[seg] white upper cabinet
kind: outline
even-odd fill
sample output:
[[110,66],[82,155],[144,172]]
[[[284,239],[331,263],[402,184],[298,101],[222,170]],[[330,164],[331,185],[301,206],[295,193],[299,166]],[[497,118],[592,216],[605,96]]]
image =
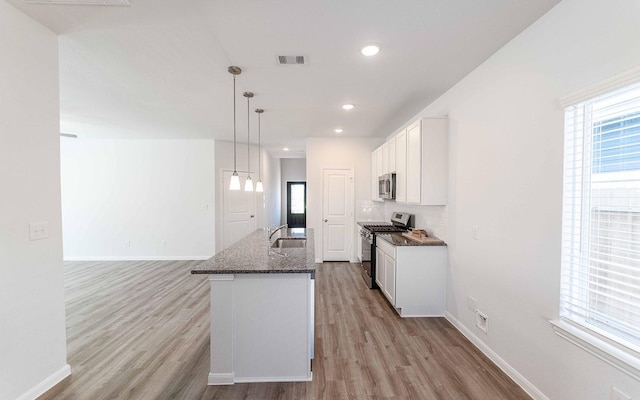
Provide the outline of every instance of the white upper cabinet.
[[374,201],[384,201],[378,197],[378,178],[382,173],[382,147],[378,147],[378,148],[371,152],[371,199]]
[[396,140],[395,135],[394,137],[387,141],[388,151],[388,173],[392,173],[396,172]]
[[382,146],[380,146],[376,151],[376,157],[377,163],[376,161],[377,169],[377,177],[386,173],[384,169],[385,165],[383,158],[384,150]]
[[[422,205],[446,205],[448,194],[448,141],[447,137],[448,121],[442,118],[425,118],[416,121],[396,136],[396,201]],[[402,170],[405,165],[407,170]]]
[[401,131],[371,153],[371,163],[372,197],[373,201],[384,201],[378,197],[378,177],[383,174],[396,173],[396,202],[401,203],[421,205],[446,205],[448,196],[448,120],[444,118],[423,118],[417,120]]
[[419,119],[407,128],[407,190],[406,202],[412,204],[421,204],[421,183],[422,161],[422,145],[421,122]]
[[396,175],[396,202],[402,203],[406,203],[407,169],[406,157],[407,153],[407,142],[406,129],[396,135],[395,140],[395,153]]
[[380,175],[387,174],[390,172],[389,169],[389,147],[388,143],[384,143],[381,147],[381,166],[382,166]]

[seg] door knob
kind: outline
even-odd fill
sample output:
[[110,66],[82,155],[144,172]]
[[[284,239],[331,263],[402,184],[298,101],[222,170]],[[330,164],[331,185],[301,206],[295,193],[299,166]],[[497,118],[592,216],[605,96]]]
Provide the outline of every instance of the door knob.
[[254,215],[250,215],[250,218],[254,218]]
[[328,219],[324,219],[324,222],[328,222]]

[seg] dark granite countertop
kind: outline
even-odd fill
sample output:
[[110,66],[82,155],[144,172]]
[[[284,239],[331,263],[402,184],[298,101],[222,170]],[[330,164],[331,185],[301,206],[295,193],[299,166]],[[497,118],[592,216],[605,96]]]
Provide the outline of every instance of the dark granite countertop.
[[[290,228],[281,230],[275,233],[270,241],[267,240],[267,233],[265,229],[259,229],[243,238],[226,249],[194,267],[191,274],[238,274],[261,273],[315,273],[315,262],[313,229],[307,228]],[[306,247],[294,248],[270,248],[271,244],[279,238],[306,238],[307,242]]]
[[381,239],[393,245],[398,246],[446,246],[446,243],[438,238],[432,237],[433,240],[423,243],[412,240],[407,238],[403,236],[399,233],[394,233],[390,234],[376,234],[376,239]]

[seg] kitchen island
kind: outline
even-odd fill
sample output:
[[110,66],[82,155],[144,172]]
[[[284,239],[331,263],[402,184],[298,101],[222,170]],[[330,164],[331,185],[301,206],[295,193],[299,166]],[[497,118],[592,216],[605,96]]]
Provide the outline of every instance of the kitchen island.
[[267,230],[259,229],[207,260],[194,267],[191,274],[207,274],[211,287],[210,373],[208,379],[208,385],[224,385],[239,382],[286,382],[311,380],[311,360],[313,356],[314,322],[314,287],[315,261],[313,247],[313,230],[300,228],[290,229],[279,229],[270,239]]

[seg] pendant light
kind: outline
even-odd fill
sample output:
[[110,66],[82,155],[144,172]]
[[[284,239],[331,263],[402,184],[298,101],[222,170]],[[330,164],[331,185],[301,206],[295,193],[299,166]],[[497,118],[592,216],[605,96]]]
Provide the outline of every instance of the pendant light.
[[234,145],[234,150],[233,154],[234,158],[234,170],[230,182],[229,190],[240,190],[240,184],[239,177],[237,172],[236,159],[236,76],[241,73],[241,69],[236,66],[230,66],[227,71],[233,75],[233,123]]
[[248,175],[245,184],[244,191],[253,191],[253,182],[250,173],[250,99],[255,95],[251,92],[244,92],[243,96],[247,98],[247,146],[248,160],[247,158],[248,166]]
[[256,184],[256,192],[263,192],[263,184],[261,178],[261,123],[260,125],[261,114],[265,111],[262,109],[256,109],[255,111],[258,115],[258,133],[259,155],[259,168],[258,181]]

